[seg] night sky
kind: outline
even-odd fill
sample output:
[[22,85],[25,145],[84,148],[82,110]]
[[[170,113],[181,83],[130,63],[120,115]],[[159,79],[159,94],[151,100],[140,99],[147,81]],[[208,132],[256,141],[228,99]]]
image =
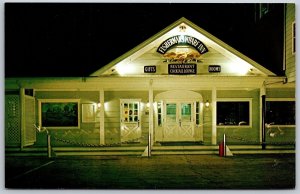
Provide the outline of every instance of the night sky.
[[79,77],[85,77],[89,75],[157,33],[180,18],[184,17],[259,63],[263,65],[275,73],[282,74],[283,17],[283,4],[272,5],[272,11],[261,20],[257,20],[255,13],[257,5],[253,4],[207,4],[201,3],[197,4],[161,3],[142,3],[138,4],[128,3],[34,3],[5,3],[5,77],[40,77],[44,76],[51,77],[62,77],[66,76]]

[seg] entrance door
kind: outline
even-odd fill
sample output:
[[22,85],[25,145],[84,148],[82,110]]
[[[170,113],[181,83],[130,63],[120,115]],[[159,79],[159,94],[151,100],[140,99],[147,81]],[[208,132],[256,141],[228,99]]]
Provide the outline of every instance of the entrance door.
[[140,114],[140,102],[137,100],[121,100],[121,142],[130,141],[139,141],[137,140],[141,137],[141,133]]
[[191,102],[167,102],[165,105],[165,120],[163,130],[163,141],[193,141],[195,140],[194,135],[194,122],[193,120],[194,116],[193,103]]

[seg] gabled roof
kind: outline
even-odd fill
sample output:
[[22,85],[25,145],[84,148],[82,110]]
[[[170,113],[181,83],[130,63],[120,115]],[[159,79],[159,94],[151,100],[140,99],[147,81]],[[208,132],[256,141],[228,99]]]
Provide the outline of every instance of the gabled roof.
[[222,75],[239,75],[241,71],[243,75],[273,76],[276,75],[275,74],[233,48],[214,36],[193,23],[185,18],[183,17],[178,20],[153,36],[129,51],[109,63],[89,76],[92,76],[122,75],[122,71],[126,72],[126,75],[142,75],[144,70],[144,66],[155,65],[159,71],[157,75],[166,74],[167,65],[163,55],[157,52],[157,49],[162,42],[175,35],[179,35],[179,27],[183,25],[186,26],[186,32],[183,33],[201,40],[208,49],[208,52],[200,56],[200,62],[198,66],[201,66],[198,71],[201,71],[204,75],[209,65],[218,65],[222,66]]

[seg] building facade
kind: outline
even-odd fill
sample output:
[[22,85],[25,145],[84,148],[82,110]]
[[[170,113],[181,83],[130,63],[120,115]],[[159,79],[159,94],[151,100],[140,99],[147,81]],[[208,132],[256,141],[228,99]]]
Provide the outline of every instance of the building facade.
[[[12,147],[43,146],[47,145],[46,133],[38,132],[35,126],[40,129],[47,129],[53,138],[52,145],[57,147],[90,145],[97,146],[126,145],[160,145],[177,142],[186,142],[197,145],[218,145],[226,134],[228,144],[237,145],[252,145],[295,144],[295,57],[294,53],[285,55],[286,63],[286,76],[278,76],[225,43],[185,18],[180,19],[139,45],[87,77],[61,78],[5,78],[5,141],[6,147]],[[287,30],[285,34],[286,42],[286,53],[292,51],[288,48],[293,44],[292,33]],[[285,13],[287,18],[286,29],[290,29],[294,24],[290,11]],[[295,9],[288,4],[287,9]]]

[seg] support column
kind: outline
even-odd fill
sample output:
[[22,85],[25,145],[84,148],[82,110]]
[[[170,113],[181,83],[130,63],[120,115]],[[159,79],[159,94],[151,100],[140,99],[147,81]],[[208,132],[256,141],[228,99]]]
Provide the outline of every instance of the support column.
[[262,149],[265,149],[265,123],[266,107],[266,90],[264,86],[263,85],[260,89],[260,134],[259,132],[260,136],[260,140],[262,147]]
[[[154,121],[153,117],[154,113],[153,102],[153,90],[152,85],[153,81],[151,78],[149,85],[149,135],[150,145],[151,147],[149,148],[152,148],[152,146],[154,143],[154,139],[153,135],[154,129]],[[150,150],[151,152],[151,149]]]
[[99,93],[99,101],[101,105],[100,108],[100,144],[105,144],[105,136],[104,121],[104,106],[105,108],[104,103],[104,90],[100,90]]
[[211,140],[213,145],[216,145],[217,143],[217,129],[216,124],[217,118],[216,107],[217,105],[216,100],[217,96],[217,92],[215,87],[213,87],[212,90],[212,99],[211,103],[212,111],[212,134],[211,138],[212,138]]

